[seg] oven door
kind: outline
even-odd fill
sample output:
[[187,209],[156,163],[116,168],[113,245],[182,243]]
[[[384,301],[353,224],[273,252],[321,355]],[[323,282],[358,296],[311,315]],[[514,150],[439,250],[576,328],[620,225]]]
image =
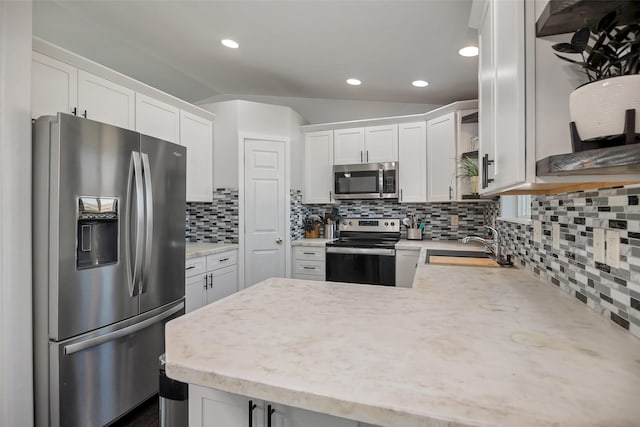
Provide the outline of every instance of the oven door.
[[356,248],[334,247],[328,247],[326,255],[326,281],[369,284],[378,285],[395,286],[395,249]]

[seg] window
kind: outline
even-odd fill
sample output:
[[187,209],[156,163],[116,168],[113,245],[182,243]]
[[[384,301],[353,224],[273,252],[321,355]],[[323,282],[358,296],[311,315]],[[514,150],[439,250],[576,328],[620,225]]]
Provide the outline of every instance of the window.
[[518,196],[501,196],[501,218],[508,219],[527,220],[531,220],[531,207],[532,199],[530,195],[520,195]]

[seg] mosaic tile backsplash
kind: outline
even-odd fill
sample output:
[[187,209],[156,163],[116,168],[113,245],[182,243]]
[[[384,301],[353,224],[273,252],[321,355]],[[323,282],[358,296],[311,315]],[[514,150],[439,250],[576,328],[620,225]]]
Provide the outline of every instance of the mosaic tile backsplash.
[[238,243],[239,237],[239,215],[238,190],[227,188],[214,189],[213,198],[213,202],[188,202],[186,210],[186,241],[191,243],[196,242],[211,242]]
[[[536,197],[532,197],[532,220],[542,222],[542,238],[540,244],[533,241],[533,226],[497,220],[497,225],[505,246],[505,252],[514,256],[517,264],[521,265],[554,284],[567,293],[640,338],[640,186],[631,186]],[[594,261],[594,229],[618,232],[620,243],[619,268]],[[559,249],[554,249],[552,235],[553,224],[559,224],[560,232]]]
[[[427,219],[423,238],[434,240],[456,240],[472,234],[479,235],[486,235],[484,225],[492,223],[499,210],[497,202],[434,203],[428,204],[400,204],[396,201],[386,200],[351,200],[339,201],[334,205],[302,205],[303,194],[297,190],[295,197],[292,191],[291,204],[292,218],[291,231],[292,239],[304,237],[304,231],[299,224],[299,219],[312,214],[322,214],[322,210],[330,211],[333,206],[337,207],[340,217],[392,217],[403,218],[409,215]],[[458,215],[459,223],[457,227],[451,227],[450,215]],[[406,237],[406,229],[402,227],[401,237]]]

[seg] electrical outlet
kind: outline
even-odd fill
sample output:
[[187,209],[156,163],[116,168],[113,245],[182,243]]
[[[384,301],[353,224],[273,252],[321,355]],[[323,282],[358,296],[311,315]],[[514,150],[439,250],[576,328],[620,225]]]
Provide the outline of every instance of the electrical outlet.
[[605,230],[600,228],[594,228],[593,233],[593,243],[594,257],[594,261],[600,263],[606,263],[605,250]]
[[459,225],[459,216],[457,215],[450,215],[450,220],[451,226],[457,228]]
[[552,238],[553,244],[552,242],[553,249],[560,250],[560,225],[557,223],[553,223],[552,226]]
[[616,268],[620,268],[620,232],[613,230],[606,230],[606,264],[612,267]]
[[533,222],[533,239],[535,243],[541,243],[542,239],[542,225],[541,221],[537,220],[536,220],[534,221]]

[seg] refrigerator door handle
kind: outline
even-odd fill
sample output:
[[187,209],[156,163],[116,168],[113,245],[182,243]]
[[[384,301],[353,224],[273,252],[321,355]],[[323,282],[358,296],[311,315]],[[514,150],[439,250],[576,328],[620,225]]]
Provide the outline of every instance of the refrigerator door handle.
[[[125,244],[128,284],[130,297],[137,295],[136,288],[136,284],[140,277],[140,273],[142,258],[142,243],[143,215],[143,192],[140,156],[138,152],[131,152],[131,158],[128,178],[127,195],[127,208],[125,212]],[[131,232],[131,213],[133,208],[132,203],[132,191],[133,185],[135,185],[136,197],[136,227],[135,250],[132,263],[131,244],[130,238]]]
[[164,312],[134,324],[112,332],[76,343],[68,345],[63,347],[64,354],[69,355],[94,347],[106,342],[114,340],[141,330],[165,319],[184,309],[184,302],[181,302],[180,304]]
[[145,207],[146,222],[145,231],[145,252],[143,268],[143,274],[139,290],[140,294],[145,292],[146,277],[151,261],[151,256],[153,240],[153,195],[151,171],[148,153],[141,153],[142,160],[142,164],[144,172],[145,200],[146,198]]

